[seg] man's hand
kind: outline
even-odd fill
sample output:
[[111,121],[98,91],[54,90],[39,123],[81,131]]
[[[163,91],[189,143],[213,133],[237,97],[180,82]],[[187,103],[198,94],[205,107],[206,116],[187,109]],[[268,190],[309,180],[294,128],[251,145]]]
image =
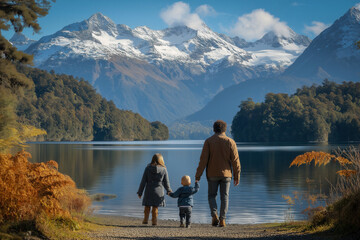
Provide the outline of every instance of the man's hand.
[[195,183],[198,183],[199,181],[200,180],[195,180]]
[[141,195],[138,195],[138,198],[141,199]]
[[238,179],[234,179],[234,186],[240,185],[239,184],[239,180]]

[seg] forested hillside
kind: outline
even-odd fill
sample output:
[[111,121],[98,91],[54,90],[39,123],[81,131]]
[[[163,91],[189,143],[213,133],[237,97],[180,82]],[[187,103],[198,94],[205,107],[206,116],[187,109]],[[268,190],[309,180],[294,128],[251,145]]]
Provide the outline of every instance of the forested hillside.
[[241,102],[240,110],[233,119],[232,128],[232,135],[236,141],[319,141],[323,142],[330,141],[360,141],[360,83],[346,82],[339,84],[325,80],[321,86],[302,87],[294,94],[290,96],[286,94],[275,94],[271,93],[267,94],[264,103],[255,103],[251,99]]
[[18,118],[20,122],[41,128],[47,131],[47,135],[43,135],[45,141],[78,141],[101,140],[158,140],[167,139],[169,134],[168,129],[165,125],[159,122],[153,122],[151,123],[138,114],[129,111],[119,110],[112,101],[108,101],[99,95],[92,86],[83,79],[79,79],[63,74],[60,75],[37,69],[22,66],[18,67],[18,71],[22,73],[34,82],[34,87],[25,90],[24,94],[19,94],[19,103],[17,109]]

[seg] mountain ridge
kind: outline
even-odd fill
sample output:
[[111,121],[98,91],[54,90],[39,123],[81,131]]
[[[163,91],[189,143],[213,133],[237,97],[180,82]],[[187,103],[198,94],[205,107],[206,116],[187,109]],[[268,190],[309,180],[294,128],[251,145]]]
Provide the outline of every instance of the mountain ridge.
[[354,7],[349,10],[315,38],[300,56],[281,74],[275,77],[254,79],[228,87],[218,94],[206,105],[200,110],[188,116],[182,120],[188,123],[203,124],[210,127],[208,123],[218,119],[223,119],[230,124],[233,118],[239,109],[240,103],[250,97],[256,102],[260,102],[264,100],[265,94],[270,92],[277,93],[294,93],[296,90],[304,85],[320,84],[326,79],[340,83],[343,81],[360,81],[360,50],[356,48],[356,42],[360,40],[360,10]]
[[243,49],[229,41],[222,35],[214,32],[204,24],[200,30],[195,30],[185,26],[179,26],[162,30],[153,30],[145,26],[137,27],[133,29],[123,24],[116,24],[109,18],[100,13],[96,13],[86,20],[66,26],[56,33],[42,38],[24,51],[33,55],[35,66],[47,70],[53,70],[58,73],[63,73],[85,78],[106,98],[114,101],[119,108],[136,111],[146,118],[152,121],[158,120],[169,123],[176,119],[184,117],[200,109],[216,94],[227,87],[255,77],[271,76],[278,75],[298,56],[279,47],[265,52],[261,49],[257,49],[252,52]]

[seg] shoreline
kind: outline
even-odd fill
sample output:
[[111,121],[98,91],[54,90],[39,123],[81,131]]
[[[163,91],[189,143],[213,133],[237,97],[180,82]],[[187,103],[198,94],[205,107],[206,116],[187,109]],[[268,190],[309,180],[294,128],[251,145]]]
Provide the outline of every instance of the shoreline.
[[179,228],[179,221],[173,220],[158,220],[158,226],[152,226],[150,220],[148,225],[142,224],[142,218],[119,216],[115,216],[99,214],[93,214],[86,219],[86,222],[91,225],[90,229],[82,229],[85,238],[96,239],[184,239],[188,240],[195,239],[209,240],[218,239],[258,239],[284,239],[288,240],[293,239],[310,239],[319,240],[332,239],[331,235],[323,236],[311,232],[305,231],[304,222],[296,222],[287,224],[281,223],[251,224],[227,224],[225,228],[219,227],[214,227],[210,224],[198,223],[192,223],[190,228]]

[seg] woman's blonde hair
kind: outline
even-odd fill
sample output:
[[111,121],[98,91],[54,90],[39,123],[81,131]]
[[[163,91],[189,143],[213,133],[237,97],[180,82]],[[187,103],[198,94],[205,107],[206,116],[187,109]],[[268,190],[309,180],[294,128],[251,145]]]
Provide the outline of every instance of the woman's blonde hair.
[[154,154],[152,158],[151,165],[159,165],[166,168],[163,157],[160,153],[155,153],[157,154]]

